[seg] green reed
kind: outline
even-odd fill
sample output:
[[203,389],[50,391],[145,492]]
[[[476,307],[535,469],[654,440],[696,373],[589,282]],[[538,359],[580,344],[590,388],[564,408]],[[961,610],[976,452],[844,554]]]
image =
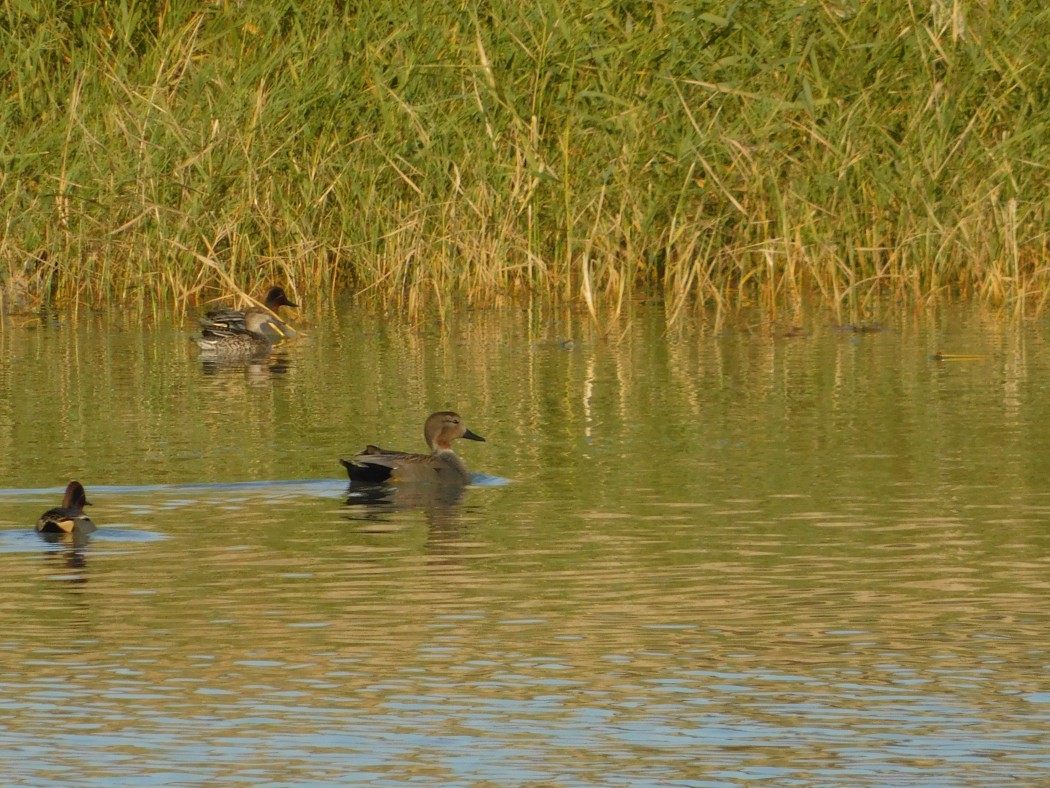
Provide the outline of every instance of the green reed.
[[815,291],[831,306],[855,305],[883,295],[923,300],[951,292],[1021,308],[1042,306],[1047,289],[1047,163],[1050,159],[1050,13],[1029,3],[876,0],[667,2],[462,2],[363,4],[361,11],[302,0],[234,3],[1,1],[0,172],[0,273],[9,302],[187,303],[282,281],[305,301],[349,286],[365,299],[411,311],[425,304],[504,301],[525,294],[580,301],[593,312],[641,295],[662,295],[673,315],[694,302],[728,308],[743,303],[796,304]]

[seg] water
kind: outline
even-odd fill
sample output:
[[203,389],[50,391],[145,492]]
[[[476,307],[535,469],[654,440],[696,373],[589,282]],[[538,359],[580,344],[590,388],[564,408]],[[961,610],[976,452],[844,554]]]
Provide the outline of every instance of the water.
[[[1050,355],[1043,323],[1012,323],[967,310],[883,316],[883,331],[855,334],[812,315],[804,336],[754,320],[707,333],[692,324],[666,333],[659,308],[641,305],[603,341],[580,312],[527,310],[463,313],[441,323],[385,327],[349,308],[314,314],[303,337],[270,362],[252,368],[202,369],[185,327],[165,318],[146,328],[112,316],[4,325],[0,386],[0,766],[5,785],[530,783],[568,785],[1032,785],[1050,780],[1050,687],[1047,683],[1050,567]],[[480,483],[458,494],[429,495],[406,489],[379,498],[349,489],[338,461],[371,441],[418,451],[427,412],[454,407],[487,442],[456,444]],[[85,544],[43,541],[30,527],[73,477],[85,483],[98,530]]]

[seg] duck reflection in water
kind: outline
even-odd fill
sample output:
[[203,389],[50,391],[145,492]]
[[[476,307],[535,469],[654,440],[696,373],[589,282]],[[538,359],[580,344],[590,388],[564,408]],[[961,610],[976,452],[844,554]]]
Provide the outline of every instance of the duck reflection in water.
[[220,376],[232,374],[243,374],[251,383],[260,383],[290,371],[291,362],[286,352],[273,352],[260,358],[236,359],[224,359],[200,355],[202,372],[209,376]]
[[[83,532],[77,531],[72,533],[50,532],[39,532],[40,538],[46,543],[56,547],[47,551],[47,555],[55,560],[63,560],[67,568],[74,569],[82,569],[86,567],[86,549],[90,541],[90,534]],[[87,581],[87,576],[77,576],[69,578],[70,582],[83,583]]]
[[[61,628],[66,632],[91,629],[97,621],[98,611],[93,603],[95,594],[89,594],[90,568],[88,558],[90,534],[75,531],[71,533],[53,532],[37,532],[40,539],[46,543],[43,552],[43,573],[46,584],[42,592],[50,597],[50,605],[61,609]],[[38,604],[48,606],[47,602],[41,600]]]
[[345,505],[350,508],[347,518],[355,522],[368,523],[381,523],[389,521],[396,514],[417,511],[423,512],[428,528],[428,547],[435,552],[441,552],[440,543],[459,537],[461,529],[460,520],[462,502],[466,489],[465,485],[433,484],[362,484],[355,482],[350,486]]

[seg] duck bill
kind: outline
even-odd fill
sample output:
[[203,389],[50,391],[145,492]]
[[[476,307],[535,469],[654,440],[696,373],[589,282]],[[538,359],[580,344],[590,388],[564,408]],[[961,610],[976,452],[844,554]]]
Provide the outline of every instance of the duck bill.
[[279,306],[286,306],[294,308],[298,308],[300,306],[296,303],[289,300],[286,296],[282,296],[282,297],[277,304]]
[[474,433],[468,429],[466,429],[462,437],[467,439],[484,442],[486,439]]

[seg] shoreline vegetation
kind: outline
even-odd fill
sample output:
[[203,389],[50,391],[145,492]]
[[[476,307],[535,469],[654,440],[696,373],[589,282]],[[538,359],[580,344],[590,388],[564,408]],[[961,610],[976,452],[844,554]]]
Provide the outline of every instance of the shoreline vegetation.
[[790,306],[812,298],[834,308],[854,307],[888,296],[923,302],[949,295],[1040,313],[1050,291],[1048,259],[1050,131],[1050,12],[1027,4],[830,0],[826,2],[600,2],[368,4],[357,10],[299,0],[253,3],[4,1],[0,8],[3,103],[0,109],[0,195],[5,223],[0,241],[0,284],[8,311],[49,304],[191,305],[280,283],[307,302],[349,289],[360,303],[412,313],[424,306],[507,304],[523,297],[577,302],[596,316],[644,295],[663,298],[672,321],[693,303],[726,311],[744,303]]

